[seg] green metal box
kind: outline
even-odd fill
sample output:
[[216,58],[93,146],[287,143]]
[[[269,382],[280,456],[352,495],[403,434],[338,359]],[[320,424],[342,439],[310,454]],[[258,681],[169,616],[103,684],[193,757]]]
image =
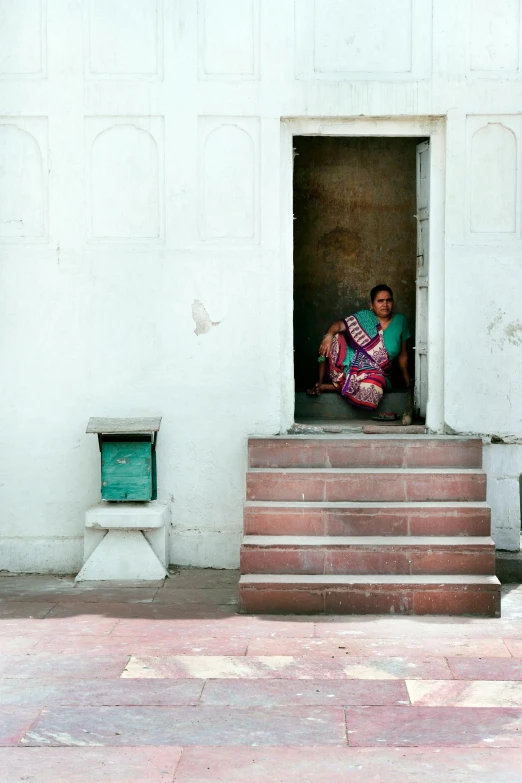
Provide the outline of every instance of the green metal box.
[[102,499],[112,501],[148,501],[157,499],[156,457],[156,439],[161,419],[91,419],[86,432],[95,432],[98,436],[101,455],[101,491]]

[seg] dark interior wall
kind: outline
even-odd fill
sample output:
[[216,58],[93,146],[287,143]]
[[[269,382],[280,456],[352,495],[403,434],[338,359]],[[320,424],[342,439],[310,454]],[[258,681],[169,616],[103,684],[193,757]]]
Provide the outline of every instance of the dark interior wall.
[[295,137],[294,182],[294,334],[296,391],[302,391],[315,379],[317,350],[323,334],[332,322],[367,306],[370,290],[376,283],[387,283],[393,290],[397,309],[409,318],[413,335],[415,310],[416,234],[416,146],[421,139],[384,138]]

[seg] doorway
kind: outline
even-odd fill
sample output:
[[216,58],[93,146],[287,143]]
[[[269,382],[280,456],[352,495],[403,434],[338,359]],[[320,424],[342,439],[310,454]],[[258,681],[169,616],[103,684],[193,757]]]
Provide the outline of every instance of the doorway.
[[321,137],[416,138],[429,140],[429,154],[424,162],[429,200],[429,232],[425,232],[426,244],[426,259],[429,264],[429,293],[426,320],[426,351],[430,361],[425,363],[428,394],[426,400],[426,426],[433,433],[445,432],[444,397],[445,273],[446,147],[446,118],[441,116],[397,116],[393,117],[347,117],[325,118],[318,117],[282,118],[280,125],[280,222],[281,228],[280,249],[281,273],[280,346],[279,361],[281,385],[279,408],[279,432],[287,432],[293,427],[295,419],[295,373],[293,323],[294,293],[293,202],[294,140],[299,136]]
[[[393,288],[396,310],[407,317],[412,337],[410,341],[410,374],[416,378],[415,395],[417,413],[425,416],[428,390],[427,361],[429,213],[429,140],[425,137],[297,136],[293,138],[294,161],[293,176],[293,212],[294,302],[293,317],[296,417],[302,415],[309,405],[304,391],[312,385],[317,369],[317,351],[320,340],[331,323],[368,306],[369,291],[376,284],[385,283]],[[332,405],[313,405],[313,417],[331,417]],[[392,382],[396,392],[401,390],[402,378],[396,365],[392,370]]]

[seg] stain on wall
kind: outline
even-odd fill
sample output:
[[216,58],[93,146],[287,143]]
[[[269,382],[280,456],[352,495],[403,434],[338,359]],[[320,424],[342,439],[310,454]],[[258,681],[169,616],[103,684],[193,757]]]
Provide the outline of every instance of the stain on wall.
[[522,345],[522,324],[519,320],[508,324],[505,328],[504,331],[508,340],[514,345],[518,346]]
[[367,306],[370,290],[376,283],[387,283],[394,291],[397,310],[406,315],[414,333],[416,250],[416,145],[423,140],[408,138],[364,138],[296,137],[294,167],[294,334],[296,391],[303,391],[315,379],[317,350],[323,334],[332,322]]
[[506,340],[514,346],[518,346],[522,345],[522,322],[519,320],[510,322],[504,326],[503,322],[507,312],[501,308],[497,308],[497,312],[493,319],[487,324],[486,329],[488,334],[491,339],[500,349],[504,349]]

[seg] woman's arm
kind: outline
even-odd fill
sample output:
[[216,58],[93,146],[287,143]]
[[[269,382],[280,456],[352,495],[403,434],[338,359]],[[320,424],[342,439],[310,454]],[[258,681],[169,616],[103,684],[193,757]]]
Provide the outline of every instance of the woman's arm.
[[407,387],[409,388],[410,384],[410,379],[408,363],[408,359],[407,342],[403,340],[402,345],[401,352],[398,357],[398,361],[402,376]]
[[329,357],[334,336],[339,333],[346,331],[346,324],[342,319],[333,323],[328,329],[319,347],[319,356]]

